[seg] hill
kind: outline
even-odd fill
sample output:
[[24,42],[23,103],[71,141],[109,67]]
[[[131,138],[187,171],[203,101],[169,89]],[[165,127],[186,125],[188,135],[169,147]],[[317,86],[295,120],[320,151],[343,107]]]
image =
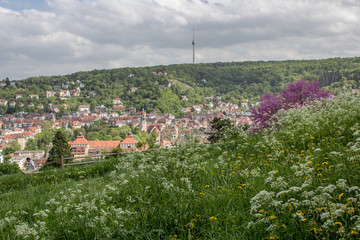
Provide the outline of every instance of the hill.
[[[332,90],[337,90],[344,86],[348,88],[358,88],[360,76],[360,57],[340,58],[317,60],[237,62],[228,63],[186,64],[133,68],[125,68],[105,70],[95,70],[87,72],[79,72],[62,76],[47,76],[33,77],[23,80],[12,82],[5,80],[1,83],[0,95],[9,103],[14,101],[14,106],[0,105],[0,114],[9,114],[21,111],[31,112],[35,111],[42,112],[52,112],[52,107],[57,106],[61,112],[57,115],[67,112],[77,111],[79,104],[90,104],[91,108],[103,105],[111,110],[113,104],[112,99],[119,98],[127,109],[133,107],[150,112],[156,110],[173,113],[179,115],[181,108],[206,103],[212,97],[221,96],[223,101],[231,102],[236,104],[247,101],[254,104],[260,96],[269,91],[276,93],[290,82],[304,78],[308,81],[318,80],[322,86]],[[56,92],[55,96],[46,96],[46,91]],[[16,94],[22,94],[21,98],[16,98]],[[64,102],[68,108],[63,107]]]
[[155,152],[129,154],[100,165],[45,172],[35,175],[13,175],[0,178],[0,238],[5,239],[12,238],[31,239],[189,239],[357,239],[360,232],[360,183],[359,174],[360,164],[358,155],[360,138],[360,97],[358,93],[345,93],[313,105],[278,112],[277,121],[264,135],[244,134],[230,142],[204,146],[186,145],[172,149]]

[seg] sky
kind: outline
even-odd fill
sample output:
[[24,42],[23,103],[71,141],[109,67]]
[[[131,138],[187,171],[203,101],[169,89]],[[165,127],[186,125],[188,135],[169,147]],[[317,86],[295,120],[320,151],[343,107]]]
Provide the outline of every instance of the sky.
[[136,67],[192,63],[192,49],[193,27],[195,30],[195,63],[310,59],[321,59],[339,57],[355,57],[360,55],[360,0],[354,0],[41,0],[0,0],[0,80],[9,77],[11,81],[37,76],[65,75],[79,71],[128,67]]

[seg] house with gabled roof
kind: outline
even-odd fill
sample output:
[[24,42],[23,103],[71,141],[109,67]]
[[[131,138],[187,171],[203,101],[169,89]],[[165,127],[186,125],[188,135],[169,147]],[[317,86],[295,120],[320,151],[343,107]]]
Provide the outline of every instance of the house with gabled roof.
[[122,102],[120,98],[114,98],[112,101],[114,105],[122,104]]
[[54,97],[56,94],[56,92],[54,91],[45,91],[46,98]]
[[90,113],[90,105],[79,105],[78,108],[79,112],[84,112],[85,111],[89,113]]
[[80,96],[80,88],[78,89],[74,89],[70,91],[71,95],[74,96]]
[[8,103],[9,102],[5,99],[0,99],[0,105],[5,105],[5,107]]
[[125,109],[124,105],[113,105],[113,111],[122,111],[122,113]]
[[38,100],[39,100],[39,95],[35,94],[37,95],[29,95],[29,96],[31,99],[34,98]]
[[131,87],[130,90],[130,92],[136,92],[138,89],[138,87]]
[[123,151],[137,151],[137,146],[136,146],[138,142],[134,139],[132,135],[129,133],[123,141],[121,141],[120,146],[121,147]]

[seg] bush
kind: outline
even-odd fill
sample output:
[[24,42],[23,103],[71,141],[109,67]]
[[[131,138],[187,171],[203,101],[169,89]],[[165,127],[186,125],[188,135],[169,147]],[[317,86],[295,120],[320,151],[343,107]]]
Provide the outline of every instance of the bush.
[[18,165],[19,164],[13,163],[2,163],[4,164],[0,164],[0,175],[4,175],[11,174],[20,173],[21,171]]

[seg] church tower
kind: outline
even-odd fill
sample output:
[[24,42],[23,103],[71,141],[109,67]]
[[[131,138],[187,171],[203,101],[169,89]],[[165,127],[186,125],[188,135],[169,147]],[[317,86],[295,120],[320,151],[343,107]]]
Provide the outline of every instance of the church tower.
[[141,112],[141,131],[145,132],[147,131],[146,118],[146,114],[144,110]]

